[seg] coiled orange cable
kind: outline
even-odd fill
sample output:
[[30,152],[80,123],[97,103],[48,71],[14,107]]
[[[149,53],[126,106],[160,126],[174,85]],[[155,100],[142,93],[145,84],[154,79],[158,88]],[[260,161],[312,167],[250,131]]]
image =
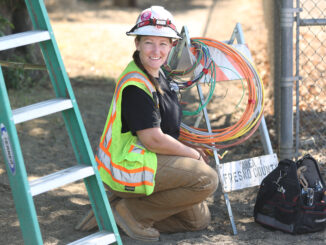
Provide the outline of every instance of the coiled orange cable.
[[[263,86],[260,77],[253,65],[241,54],[229,45],[209,38],[192,38],[198,40],[206,45],[217,49],[221,51],[235,62],[238,66],[247,82],[248,88],[248,101],[244,112],[239,120],[235,124],[225,128],[219,129],[213,129],[209,133],[207,129],[203,129],[186,126],[182,124],[180,135],[180,139],[189,143],[199,144],[209,148],[226,148],[243,142],[249,138],[257,129],[261,120],[263,112],[264,97]],[[223,142],[232,141],[236,140],[237,141],[227,144],[220,144]],[[258,96],[260,92],[262,96]]]

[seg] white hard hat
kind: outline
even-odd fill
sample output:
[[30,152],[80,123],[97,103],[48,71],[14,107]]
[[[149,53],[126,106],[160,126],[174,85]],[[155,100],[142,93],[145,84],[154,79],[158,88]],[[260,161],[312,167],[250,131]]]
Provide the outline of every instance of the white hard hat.
[[134,27],[128,32],[125,34],[135,36],[139,35],[156,36],[160,36],[173,38],[180,39],[180,35],[177,30],[175,24],[172,14],[163,7],[159,6],[153,6],[142,11],[138,18]]

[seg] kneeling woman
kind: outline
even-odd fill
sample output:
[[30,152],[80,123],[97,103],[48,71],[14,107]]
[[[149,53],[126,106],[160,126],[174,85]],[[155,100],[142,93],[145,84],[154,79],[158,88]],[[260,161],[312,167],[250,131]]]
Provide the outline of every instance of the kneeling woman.
[[133,59],[122,73],[118,80],[107,120],[101,140],[96,158],[101,177],[103,181],[116,198],[111,204],[117,224],[132,238],[141,240],[154,241],[158,240],[161,232],[171,232],[192,231],[206,228],[210,221],[210,212],[204,200],[216,190],[218,182],[217,172],[205,163],[207,157],[201,150],[189,147],[178,141],[182,113],[173,81],[162,72],[161,67],[166,61],[172,46],[172,39],[179,39],[179,35],[174,24],[173,16],[161,6],[154,6],[143,11],[138,18],[135,26],[126,34],[136,36],[135,41],[136,50],[133,55]]

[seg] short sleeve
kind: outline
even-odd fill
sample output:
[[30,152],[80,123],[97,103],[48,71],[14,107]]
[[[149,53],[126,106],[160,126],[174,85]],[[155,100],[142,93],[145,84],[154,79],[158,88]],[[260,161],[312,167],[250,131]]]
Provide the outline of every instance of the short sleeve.
[[123,91],[122,96],[122,133],[130,131],[135,135],[136,131],[145,129],[149,128],[160,127],[161,120],[159,110],[155,106],[153,99],[144,91],[136,86],[131,85],[126,87]]

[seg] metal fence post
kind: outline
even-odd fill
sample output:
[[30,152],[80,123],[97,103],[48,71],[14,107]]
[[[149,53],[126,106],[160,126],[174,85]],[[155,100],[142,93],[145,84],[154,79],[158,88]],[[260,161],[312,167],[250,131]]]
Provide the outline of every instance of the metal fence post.
[[285,158],[292,159],[293,157],[293,79],[294,81],[293,72],[293,20],[294,22],[293,13],[293,0],[282,0],[281,17],[281,82],[280,81],[281,89],[281,106],[280,129],[279,156],[281,160]]
[[273,58],[272,63],[273,74],[272,72],[273,77],[274,103],[274,112],[275,124],[276,136],[277,142],[279,142],[280,136],[280,114],[281,110],[280,93],[281,88],[280,84],[281,72],[281,37],[280,22],[281,4],[282,0],[271,0],[272,4],[273,11],[272,18],[273,22],[272,23],[273,27],[272,32],[273,33],[272,40],[272,46]]

